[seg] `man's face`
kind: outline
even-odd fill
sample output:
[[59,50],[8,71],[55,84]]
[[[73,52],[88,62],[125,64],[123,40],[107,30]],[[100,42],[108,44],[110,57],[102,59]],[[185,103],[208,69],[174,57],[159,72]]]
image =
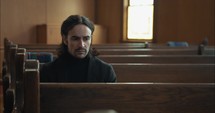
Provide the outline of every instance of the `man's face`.
[[88,53],[90,49],[91,43],[91,39],[92,31],[86,26],[82,24],[78,24],[80,25],[77,25],[68,32],[68,36],[67,37],[63,37],[63,40],[64,44],[68,46],[68,52],[75,57],[81,59],[85,58]]

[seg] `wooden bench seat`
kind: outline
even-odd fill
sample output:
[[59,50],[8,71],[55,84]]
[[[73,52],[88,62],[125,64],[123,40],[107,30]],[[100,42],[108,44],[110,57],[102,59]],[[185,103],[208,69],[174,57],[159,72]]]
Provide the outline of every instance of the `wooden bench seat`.
[[175,83],[215,83],[215,64],[154,64],[134,63],[112,63],[114,69],[116,73],[118,82],[156,82]]
[[169,64],[167,63],[176,64],[181,64],[188,63],[199,64],[203,63],[204,64],[214,64],[215,62],[215,56],[211,55],[204,56],[198,55],[100,55],[99,58],[109,63],[164,63]]

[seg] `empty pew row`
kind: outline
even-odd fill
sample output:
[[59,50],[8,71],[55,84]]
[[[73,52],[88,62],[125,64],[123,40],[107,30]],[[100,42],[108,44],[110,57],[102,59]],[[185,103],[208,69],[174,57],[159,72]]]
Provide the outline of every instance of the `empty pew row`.
[[[133,63],[214,63],[214,55],[201,55],[193,54],[198,52],[194,51],[192,52],[188,49],[183,50],[181,49],[175,49],[177,50],[172,49],[168,49],[164,50],[160,49],[154,50],[150,50],[150,51],[142,49],[123,49],[125,50],[118,49],[116,50],[118,51],[113,51],[117,49],[115,49],[111,52],[111,49],[108,49],[111,53],[107,53],[105,56],[106,53],[99,53],[98,57],[105,61],[109,63],[120,63],[124,62]],[[45,51],[39,49],[35,50],[28,50],[27,48],[28,55],[30,58],[41,57],[43,60],[50,61],[56,58],[57,56],[57,51],[55,50],[49,51],[49,52],[45,50]],[[141,51],[143,53],[138,53]],[[47,58],[47,60],[45,59],[43,58]],[[42,62],[44,61],[39,60]],[[121,54],[122,52],[122,56]]]
[[98,57],[106,62],[111,63],[155,63],[178,64],[190,64],[188,63],[197,64],[215,64],[215,56],[211,55],[204,56],[200,55],[99,55]]
[[117,81],[120,82],[155,82],[174,83],[215,83],[215,64],[152,64],[132,63],[112,63],[112,65],[114,69],[117,76]]
[[[190,63],[195,64],[214,64],[215,62],[215,56],[213,55],[98,55],[97,57],[103,60],[108,63],[158,63],[175,64],[173,63],[180,64],[186,64]],[[40,60],[41,63],[45,63],[50,62],[57,58],[57,56],[51,53],[47,52],[27,52],[27,57],[30,59],[36,59]]]
[[[160,54],[160,55],[164,54],[169,55],[167,54],[176,55],[214,55],[215,53],[215,49],[212,45],[212,47],[208,46],[200,46],[182,47],[168,47],[168,46],[164,48],[141,48],[143,47],[137,48],[133,47],[133,48],[129,46],[125,46],[125,44],[101,44],[99,45],[92,45],[92,48],[94,48],[102,55],[111,54],[115,55],[113,54],[147,54],[156,55]],[[36,44],[19,44],[20,49],[21,48],[25,48],[30,52],[51,52],[55,54],[57,54],[56,50],[59,48],[59,45],[54,45]],[[138,46],[139,46],[139,44],[135,45]],[[133,44],[132,46],[134,46]]]
[[[204,52],[200,52],[196,49],[174,49],[168,48],[170,49],[96,49],[99,55],[214,55],[214,49],[210,48],[211,49],[205,49]],[[30,52],[49,52],[54,54],[57,55],[57,50],[56,48],[50,49],[45,49],[41,48],[40,50],[40,48],[36,49],[31,49],[27,48],[27,51]]]
[[133,48],[131,49],[127,48],[122,49],[112,48],[106,48],[104,49],[100,48],[98,50],[99,54],[104,55],[132,55],[137,54],[142,55],[146,54],[151,55],[215,55],[215,47],[213,46],[206,46],[201,44],[197,46],[185,47],[176,47],[154,48],[144,48],[137,49]]
[[197,49],[175,49],[170,48],[166,49],[98,49],[99,56],[100,55],[198,55],[198,53]]
[[[99,55],[98,58],[108,63],[154,63],[163,64],[161,63],[170,64],[190,64],[188,63],[197,64],[215,64],[215,56],[211,55],[204,56],[200,55]],[[36,59],[40,60],[41,63],[45,63],[50,62],[57,58],[56,56],[50,53],[36,52],[26,52],[28,59]]]
[[[164,44],[157,44],[149,43],[151,44],[139,43],[108,43],[104,44],[92,44],[92,47],[98,49],[136,49],[141,48],[139,49],[146,48],[157,49],[174,48],[178,49],[193,48],[198,48],[199,45],[182,46],[176,46],[172,47]],[[20,46],[21,47],[34,49],[42,47],[43,48],[49,49],[52,48],[56,48],[60,45],[58,44],[19,44]],[[210,47],[209,45],[208,47]]]
[[[108,63],[156,63],[177,64],[184,64],[188,63],[197,64],[214,64],[215,62],[215,56],[213,55],[99,55],[97,57],[104,61]],[[58,57],[52,54],[53,53],[35,52],[27,52],[27,57],[30,59],[36,59],[40,60],[41,63],[45,63],[50,62],[57,58]]]
[[[135,49],[134,48],[136,49],[141,48],[139,49],[145,48],[145,44],[143,43],[125,43],[127,44],[123,43],[119,43],[121,44],[93,44],[92,46],[93,48],[102,49],[112,48],[116,48],[121,49],[119,48],[124,49],[131,48]],[[47,44],[19,44],[21,48],[22,47],[32,49],[37,49],[42,47],[43,48],[49,49],[53,48],[57,48],[60,46],[57,44],[48,44],[48,47]]]

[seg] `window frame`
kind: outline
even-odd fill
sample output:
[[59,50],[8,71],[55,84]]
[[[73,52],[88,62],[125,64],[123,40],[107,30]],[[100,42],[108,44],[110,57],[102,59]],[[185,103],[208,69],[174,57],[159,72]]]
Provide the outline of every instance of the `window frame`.
[[154,5],[153,20],[153,30],[152,39],[129,39],[127,33],[128,35],[127,31],[128,33],[128,22],[127,24],[128,20],[128,14],[129,0],[123,0],[123,32],[122,41],[125,42],[154,42],[155,38],[155,6],[156,0],[154,0]]

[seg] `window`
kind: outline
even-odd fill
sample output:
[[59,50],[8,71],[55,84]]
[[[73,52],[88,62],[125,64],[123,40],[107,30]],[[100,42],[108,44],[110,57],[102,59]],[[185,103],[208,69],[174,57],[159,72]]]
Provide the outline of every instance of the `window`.
[[124,11],[126,11],[124,18],[124,25],[127,27],[124,27],[124,40],[128,41],[133,40],[146,41],[151,41],[153,38],[153,24],[154,6],[154,0],[125,0],[124,7]]

